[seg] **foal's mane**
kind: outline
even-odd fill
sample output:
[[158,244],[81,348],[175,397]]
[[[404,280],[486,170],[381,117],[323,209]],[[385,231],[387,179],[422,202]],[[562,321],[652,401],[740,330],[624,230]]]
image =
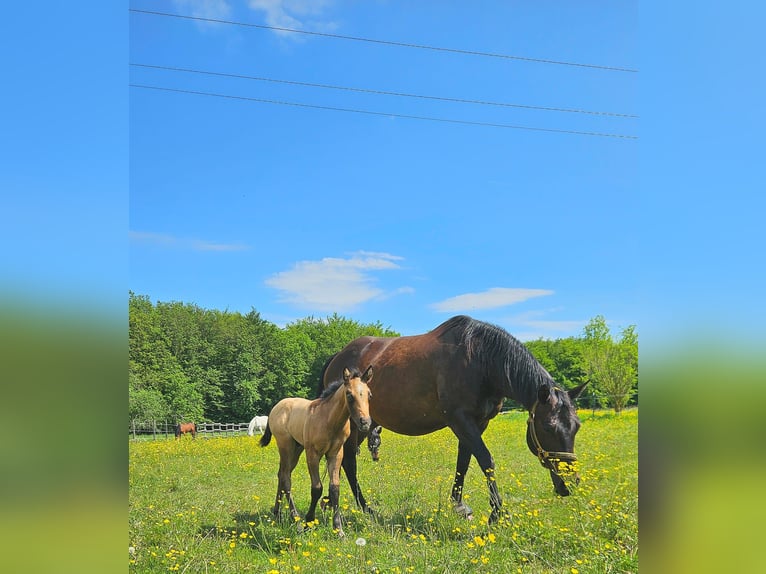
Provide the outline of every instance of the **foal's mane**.
[[535,402],[538,389],[542,386],[555,386],[551,376],[524,345],[501,327],[460,315],[450,319],[435,329],[441,333],[454,332],[460,344],[464,345],[468,359],[478,361],[485,376],[489,378],[501,376],[506,386],[504,390],[507,396],[521,402],[525,408],[530,408]]
[[343,384],[343,380],[336,380],[331,383],[326,389],[324,389],[318,399],[324,401],[333,396],[337,389]]

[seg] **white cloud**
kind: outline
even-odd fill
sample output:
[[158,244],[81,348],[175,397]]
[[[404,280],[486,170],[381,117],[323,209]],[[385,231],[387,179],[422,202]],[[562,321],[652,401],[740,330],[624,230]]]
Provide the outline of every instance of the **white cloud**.
[[231,9],[229,3],[225,0],[174,0],[174,4],[185,13],[200,18],[223,19],[229,16]]
[[444,312],[459,312],[502,307],[522,302],[535,297],[554,294],[553,290],[514,288],[491,288],[483,292],[462,294],[433,304],[430,306],[437,311]]
[[231,244],[223,243],[217,243],[196,239],[175,237],[171,235],[151,232],[133,231],[129,231],[129,237],[132,242],[147,244],[168,248],[172,248],[199,251],[237,251],[249,249],[247,245],[236,243]]
[[303,307],[323,311],[345,311],[369,300],[386,298],[399,293],[412,292],[407,288],[401,288],[391,293],[387,293],[374,285],[375,278],[370,272],[401,269],[397,262],[401,257],[383,253],[358,252],[347,258],[325,258],[318,261],[299,261],[291,269],[277,273],[266,279],[265,283],[281,292],[282,301]]
[[[328,22],[322,22],[318,20],[326,9],[333,4],[333,0],[249,0],[249,5],[251,9],[265,13],[267,24],[274,27],[298,29],[304,29],[308,27],[328,31],[335,28],[335,24]],[[279,35],[290,35],[289,31],[275,31]]]
[[541,338],[548,339],[577,336],[588,321],[582,320],[554,320],[542,318],[550,314],[562,312],[562,308],[558,307],[542,310],[530,311],[502,319],[502,324],[521,341],[529,341]]

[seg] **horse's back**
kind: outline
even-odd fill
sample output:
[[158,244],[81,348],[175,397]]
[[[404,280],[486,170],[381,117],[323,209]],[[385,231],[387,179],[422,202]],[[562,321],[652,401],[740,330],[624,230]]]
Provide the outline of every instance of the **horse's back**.
[[303,431],[306,418],[311,401],[307,399],[295,397],[289,397],[281,400],[274,406],[267,419],[269,427],[272,433],[278,441],[291,438],[303,445]]
[[363,369],[372,364],[375,374],[369,384],[373,397],[370,403],[370,412],[373,419],[384,427],[402,434],[419,435],[430,433],[447,425],[440,393],[450,379],[450,373],[458,373],[464,352],[452,341],[431,332],[421,335],[388,338],[367,336],[356,339],[343,348],[328,365],[324,380],[325,385],[337,379],[345,366],[354,366]]

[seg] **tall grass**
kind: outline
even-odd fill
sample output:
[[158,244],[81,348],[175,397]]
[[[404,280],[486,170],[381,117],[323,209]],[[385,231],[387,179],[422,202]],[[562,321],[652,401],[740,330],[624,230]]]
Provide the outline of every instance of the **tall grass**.
[[[496,524],[488,525],[489,504],[487,486],[474,460],[466,477],[465,499],[474,508],[474,520],[467,521],[454,514],[449,501],[457,444],[449,429],[421,437],[407,437],[383,431],[380,463],[372,462],[364,447],[359,458],[359,478],[376,515],[363,514],[356,508],[344,477],[340,487],[346,537],[342,539],[332,532],[330,512],[318,514],[317,521],[304,530],[286,518],[278,521],[269,514],[276,493],[278,454],[274,443],[263,449],[252,436],[130,442],[129,561],[131,572],[240,572],[273,573],[426,572],[449,573],[476,572],[636,572],[638,563],[637,490],[637,409],[617,415],[583,410],[577,444],[581,482],[566,499],[555,495],[549,476],[524,445],[526,413],[505,414],[492,421],[484,436],[497,464],[496,477],[507,515]],[[304,513],[310,500],[309,480],[303,456],[293,475],[293,493],[299,510]]]

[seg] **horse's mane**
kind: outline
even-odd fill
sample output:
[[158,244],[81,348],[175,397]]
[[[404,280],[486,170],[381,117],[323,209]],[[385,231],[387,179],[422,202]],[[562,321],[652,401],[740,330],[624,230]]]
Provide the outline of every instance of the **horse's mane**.
[[522,403],[525,408],[530,408],[536,399],[538,389],[542,386],[553,386],[554,382],[551,376],[524,345],[501,327],[460,315],[450,319],[435,329],[439,336],[453,331],[460,344],[464,345],[468,359],[478,361],[486,377],[501,375],[507,384],[506,395]]

